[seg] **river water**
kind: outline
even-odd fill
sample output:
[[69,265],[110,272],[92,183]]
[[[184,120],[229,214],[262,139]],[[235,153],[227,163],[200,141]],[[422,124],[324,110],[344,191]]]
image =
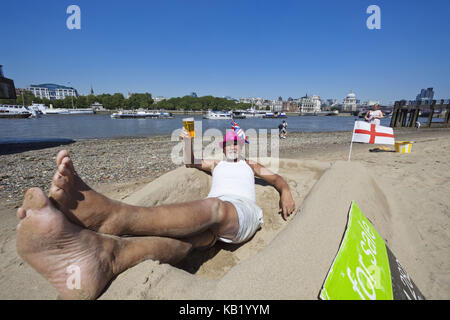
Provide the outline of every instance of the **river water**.
[[[102,138],[137,137],[145,137],[155,135],[170,135],[176,129],[182,127],[182,119],[189,116],[183,115],[178,115],[171,119],[113,119],[108,115],[94,114],[96,115],[45,115],[35,119],[0,119],[0,143],[5,143],[39,141],[51,141],[57,139],[69,139],[76,140]],[[357,117],[349,116],[291,116],[285,119],[288,124],[288,132],[313,132],[336,131],[352,131],[355,120],[362,120]],[[253,129],[257,130],[262,129],[277,129],[282,119],[249,118],[235,120],[243,130]],[[211,128],[216,128],[223,132],[231,127],[231,120],[204,120],[201,115],[195,115],[194,119],[201,122],[203,132]],[[381,121],[382,125],[389,126],[390,118],[386,118]],[[425,122],[427,118],[422,118],[420,122]]]

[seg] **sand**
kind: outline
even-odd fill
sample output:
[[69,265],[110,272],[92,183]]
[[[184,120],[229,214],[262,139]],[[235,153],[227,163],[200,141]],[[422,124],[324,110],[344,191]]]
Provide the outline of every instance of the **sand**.
[[[372,153],[368,151],[372,146],[360,144],[354,145],[351,162],[347,162],[348,146],[338,146],[324,149],[322,144],[313,152],[290,153],[281,157],[279,173],[289,182],[297,207],[296,214],[285,222],[278,213],[278,195],[274,188],[257,181],[256,189],[257,203],[264,211],[264,227],[247,243],[241,246],[220,244],[206,251],[196,252],[176,266],[172,266],[149,260],[123,272],[99,299],[317,299],[324,280],[339,247],[345,228],[350,204],[353,199],[372,223],[427,299],[450,299],[450,235],[449,231],[450,199],[450,165],[448,161],[450,146],[450,133],[447,129],[428,134],[402,133],[414,137],[412,154],[384,153]],[[210,175],[194,169],[179,167],[146,184],[95,186],[98,190],[115,199],[138,205],[154,205],[200,199],[207,195],[211,181]],[[1,249],[0,272],[0,299],[53,299],[58,295],[51,285],[19,258],[15,250],[15,226],[17,222],[12,208],[2,208],[0,214]]]

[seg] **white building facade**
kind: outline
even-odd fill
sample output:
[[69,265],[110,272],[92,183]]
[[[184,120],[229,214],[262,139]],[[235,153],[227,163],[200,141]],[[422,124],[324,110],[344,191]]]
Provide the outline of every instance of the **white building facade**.
[[309,95],[307,95],[299,99],[299,112],[302,113],[313,113],[320,112],[321,110],[321,101],[320,97],[316,95],[307,96]]
[[58,100],[63,99],[68,96],[78,97],[78,93],[76,89],[73,88],[55,84],[42,84],[40,85],[32,85],[28,86],[26,90],[32,92],[35,97],[43,99]]
[[351,112],[357,111],[357,104],[356,95],[355,95],[352,90],[343,100],[342,111],[346,111]]

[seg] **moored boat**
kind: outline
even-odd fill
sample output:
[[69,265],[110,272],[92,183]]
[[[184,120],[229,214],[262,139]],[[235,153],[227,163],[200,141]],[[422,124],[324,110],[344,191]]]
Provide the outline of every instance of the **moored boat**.
[[259,110],[258,110],[251,108],[252,109],[248,109],[242,114],[247,118],[262,118],[266,113],[265,111]]
[[93,114],[95,113],[93,109],[91,108],[79,108],[75,109],[68,109],[68,113],[71,114]]
[[235,119],[244,119],[246,118],[245,111],[238,110],[234,110],[233,112],[232,110],[232,118]]
[[111,118],[118,119],[136,119],[153,118],[157,118],[164,119],[173,118],[173,117],[172,113],[168,112],[157,112],[137,111],[121,111],[111,114]]
[[11,105],[0,105],[0,118],[30,118],[33,114],[23,106]]
[[208,110],[208,113],[202,117],[204,118],[202,119],[215,120],[231,120],[232,118],[232,113],[227,111],[216,111]]
[[287,115],[285,113],[281,112],[274,112],[276,113],[270,112],[266,112],[264,116],[263,114],[263,118],[287,118]]

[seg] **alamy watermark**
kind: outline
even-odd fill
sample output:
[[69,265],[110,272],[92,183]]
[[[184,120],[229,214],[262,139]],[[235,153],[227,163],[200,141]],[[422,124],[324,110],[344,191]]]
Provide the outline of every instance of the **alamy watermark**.
[[[69,30],[75,30],[73,29],[80,30],[81,28],[81,8],[77,5],[69,5],[66,10],[66,13],[71,15],[66,19],[66,25]],[[377,30],[381,29],[381,8],[377,5],[371,5],[366,8],[366,13],[371,15],[366,19],[366,25],[369,30],[377,29]]]
[[[257,129],[250,128],[244,131],[249,143],[244,143],[241,149],[241,153],[247,159],[261,164],[269,168],[276,174],[279,168],[279,133],[278,129],[272,129],[269,131],[266,129]],[[200,164],[201,159],[222,159],[224,155],[223,150],[219,143],[223,140],[223,134],[218,128],[210,128],[203,132],[202,125],[202,121],[194,121],[195,137],[193,140],[193,145],[194,161]],[[173,147],[171,151],[171,159],[174,164],[179,165],[184,164],[184,151],[185,146],[184,141],[181,141]],[[171,141],[179,141],[182,127],[173,131],[171,135]]]
[[379,6],[377,5],[371,5],[367,8],[366,13],[371,15],[366,19],[366,25],[369,30],[372,30],[377,29],[377,30],[381,29],[381,10]]
[[75,29],[80,30],[81,28],[81,10],[79,6],[77,5],[71,5],[67,7],[66,12],[66,13],[71,15],[66,19],[66,25],[69,30],[73,30]]
[[66,273],[69,274],[69,275],[66,281],[66,287],[71,290],[77,289],[77,290],[81,289],[81,270],[79,266],[75,265],[71,265],[66,268]]

